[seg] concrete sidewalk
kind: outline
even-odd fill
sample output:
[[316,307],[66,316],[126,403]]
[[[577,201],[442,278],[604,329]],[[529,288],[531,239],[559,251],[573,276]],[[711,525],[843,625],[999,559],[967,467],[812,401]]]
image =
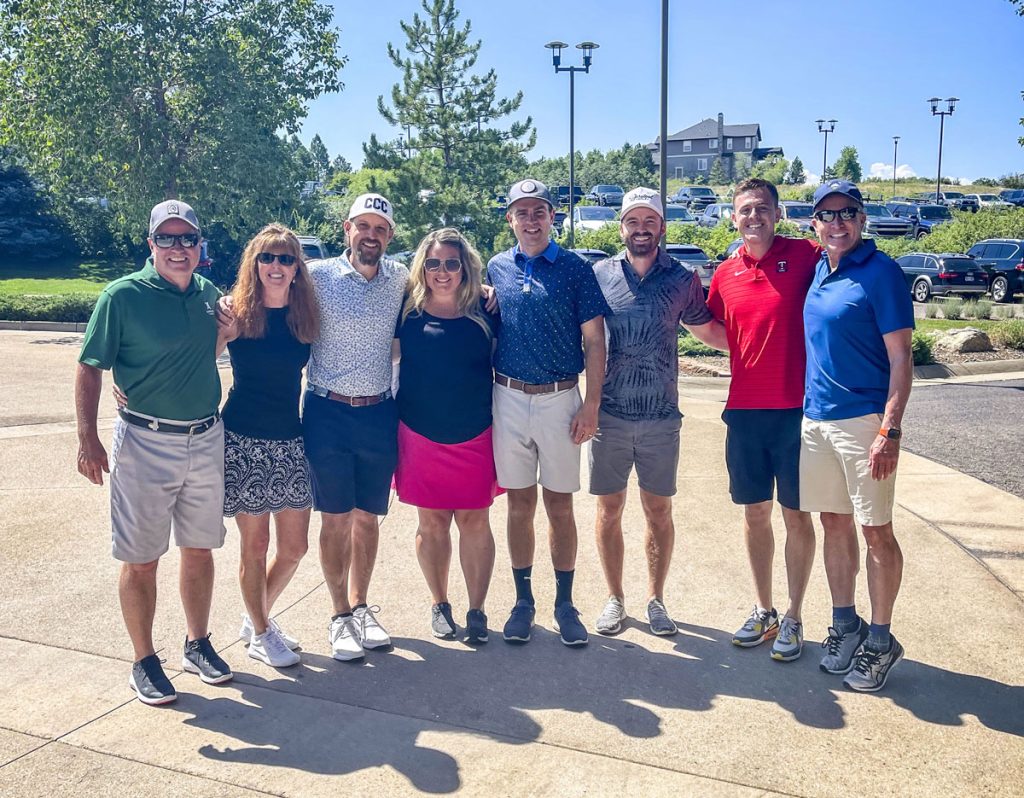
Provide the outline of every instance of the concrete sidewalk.
[[[396,502],[384,521],[372,596],[396,646],[354,665],[331,660],[326,636],[330,608],[316,556],[317,519],[311,530],[311,550],[276,609],[280,622],[305,643],[301,665],[278,672],[251,659],[236,638],[242,605],[237,585],[237,532],[229,522],[228,543],[218,555],[212,638],[237,673],[234,682],[214,688],[178,671],[183,633],[173,550],[162,567],[155,634],[180,695],[177,703],[159,709],[143,706],[126,686],[132,656],[116,602],[117,564],[110,558],[106,488],[92,486],[76,473],[72,375],[81,335],[4,331],[0,336],[0,448],[3,591],[0,631],[0,795],[11,796],[108,795],[199,796],[463,793],[471,795],[1020,795],[1024,772],[1024,501],[922,458],[906,455],[901,463],[895,522],[907,563],[894,629],[908,652],[880,695],[855,694],[816,667],[831,608],[819,554],[804,609],[807,644],[803,658],[787,665],[770,661],[766,647],[742,651],[728,642],[753,603],[738,509],[729,502],[723,455],[723,380],[682,380],[683,450],[675,512],[678,539],[667,602],[682,630],[675,638],[654,638],[642,621],[645,578],[640,511],[635,494],[627,507],[627,608],[637,619],[617,638],[593,637],[583,650],[566,649],[551,630],[553,580],[541,530],[535,574],[539,626],[531,644],[512,647],[492,633],[492,642],[477,649],[429,637],[429,596],[414,555],[415,511]],[[606,593],[593,540],[594,500],[582,493],[576,502],[580,539],[575,596],[589,626],[602,608]],[[499,498],[492,513],[498,554],[488,607],[492,630],[500,630],[513,598],[504,534],[505,501]],[[465,617],[465,591],[455,562],[450,592],[458,621]],[[784,604],[785,571],[776,568],[776,602]],[[114,406],[107,395],[100,416],[112,423]],[[862,576],[860,610],[869,610]],[[781,563],[784,534],[779,532],[777,561]]]

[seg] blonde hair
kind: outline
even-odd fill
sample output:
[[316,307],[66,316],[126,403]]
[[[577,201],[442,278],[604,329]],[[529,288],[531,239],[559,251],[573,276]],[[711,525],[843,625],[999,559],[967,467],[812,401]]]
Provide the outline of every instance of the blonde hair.
[[421,314],[431,293],[426,281],[425,263],[429,251],[436,245],[449,245],[457,249],[462,266],[462,280],[457,290],[456,305],[460,313],[480,325],[490,339],[493,334],[480,309],[483,265],[480,256],[470,242],[456,229],[448,227],[428,233],[419,244],[411,264],[406,297],[401,317],[402,324],[412,314]]
[[257,256],[262,252],[272,250],[295,257],[296,269],[295,278],[289,289],[287,322],[292,334],[302,343],[312,343],[319,334],[319,315],[310,276],[302,255],[301,245],[293,232],[282,224],[271,223],[258,232],[247,244],[242,257],[235,286],[232,291],[233,303],[232,310],[238,322],[240,338],[262,338],[266,331],[266,310],[264,306],[263,287],[259,278]]

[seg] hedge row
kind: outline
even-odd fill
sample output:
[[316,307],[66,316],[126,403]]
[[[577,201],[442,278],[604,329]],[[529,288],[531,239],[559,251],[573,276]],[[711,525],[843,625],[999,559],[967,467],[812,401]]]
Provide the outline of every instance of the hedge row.
[[34,295],[0,296],[0,319],[12,321],[88,322],[90,316],[97,300],[97,296],[83,293],[58,295]]

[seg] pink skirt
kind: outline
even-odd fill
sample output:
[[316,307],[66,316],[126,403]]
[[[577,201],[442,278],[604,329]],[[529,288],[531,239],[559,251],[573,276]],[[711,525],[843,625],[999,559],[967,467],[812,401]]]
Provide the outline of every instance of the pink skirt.
[[498,486],[494,462],[491,426],[469,441],[453,444],[436,443],[415,432],[400,421],[398,429],[398,460],[394,480],[398,497],[401,502],[426,509],[453,510],[483,509],[491,506],[494,497],[503,492]]

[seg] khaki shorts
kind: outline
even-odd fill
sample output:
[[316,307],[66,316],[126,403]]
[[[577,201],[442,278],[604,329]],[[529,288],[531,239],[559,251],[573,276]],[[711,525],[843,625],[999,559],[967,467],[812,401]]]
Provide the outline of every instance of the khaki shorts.
[[493,435],[494,455],[499,485],[506,489],[523,489],[539,483],[548,490],[561,493],[574,493],[580,489],[580,446],[574,443],[570,434],[571,421],[583,403],[577,386],[553,393],[529,395],[496,383],[493,388]]
[[167,551],[172,527],[176,546],[211,550],[223,546],[226,532],[223,522],[224,488],[224,427],[221,421],[202,434],[190,435],[154,431],[118,420],[114,429],[110,478],[113,557],[123,562],[144,563],[155,561]]
[[824,512],[854,515],[858,523],[867,526],[880,526],[891,522],[895,487],[895,472],[882,482],[871,478],[869,463],[869,450],[881,427],[882,414],[871,414],[861,417],[832,421],[817,421],[804,417],[802,421],[800,463],[800,509],[806,512]]

